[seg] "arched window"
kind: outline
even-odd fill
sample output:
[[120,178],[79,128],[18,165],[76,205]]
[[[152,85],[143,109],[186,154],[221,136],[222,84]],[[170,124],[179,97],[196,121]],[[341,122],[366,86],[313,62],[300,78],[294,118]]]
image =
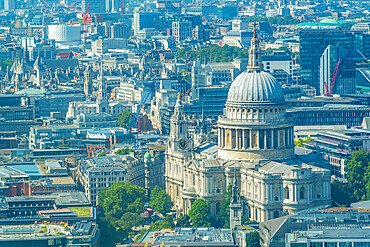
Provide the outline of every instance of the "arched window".
[[274,201],[279,201],[279,200],[278,196],[275,196],[274,199]]
[[279,216],[279,211],[277,210],[275,210],[273,214],[273,218],[278,218]]
[[303,186],[302,186],[299,191],[300,198],[299,196],[300,199],[305,199],[305,190]]
[[320,198],[320,194],[317,194],[317,199],[319,199]]
[[289,189],[287,185],[284,189],[284,199],[289,199]]

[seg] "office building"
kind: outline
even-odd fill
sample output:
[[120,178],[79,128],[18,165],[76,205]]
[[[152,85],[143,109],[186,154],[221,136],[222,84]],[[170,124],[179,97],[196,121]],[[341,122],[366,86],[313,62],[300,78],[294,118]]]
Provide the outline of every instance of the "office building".
[[325,50],[320,59],[320,91],[321,95],[332,94],[337,94],[341,95],[346,94],[352,94],[356,93],[356,68],[361,64],[367,63],[367,59],[358,51],[350,52],[349,50],[345,49],[339,45],[329,45]]
[[33,105],[34,103],[35,111],[35,118],[46,117],[50,117],[52,112],[59,112],[63,117],[64,118],[65,117],[68,110],[69,104],[70,102],[81,101],[85,101],[85,98],[86,99],[84,94],[63,94],[59,95],[51,94],[46,96],[36,97],[32,102]]
[[79,181],[83,187],[86,195],[93,205],[98,205],[98,192],[105,188],[109,188],[115,181],[124,182],[128,181],[127,176],[127,167],[125,166],[120,158],[114,158],[107,156],[105,157],[98,157],[90,159],[85,159],[79,164],[77,174]]
[[194,28],[192,32],[192,38],[195,40],[199,40],[201,42],[206,42],[210,40],[210,31],[206,29],[205,29],[203,25],[199,25]]
[[305,144],[308,148],[311,148],[321,153],[324,157],[324,158],[330,162],[332,175],[341,178],[345,178],[345,161],[351,158],[351,154],[356,151],[360,150],[362,148],[366,151],[370,151],[370,131],[361,129],[348,129],[346,130],[336,130],[321,132],[317,133],[317,136],[314,141],[309,143]]
[[3,9],[7,11],[15,10],[16,8],[16,0],[3,0],[0,2],[3,2]]
[[223,45],[235,46],[241,48],[245,48],[249,47],[253,34],[253,32],[247,31],[229,31],[231,32],[227,32],[223,38],[222,42],[222,46]]
[[[127,39],[131,36],[131,27],[129,26],[125,23],[116,23],[111,26],[110,25],[111,33],[110,37],[116,39],[118,38]],[[120,48],[124,48],[126,47],[122,47]]]
[[346,31],[320,30],[303,30],[299,32],[300,48],[300,62],[301,70],[302,84],[307,84],[319,88],[319,70],[320,58],[327,46],[341,44],[339,45],[351,53],[357,50],[366,57],[370,57],[370,34],[360,32]]
[[82,0],[82,12],[85,13],[86,13],[88,5],[89,5],[89,13],[92,14],[102,14],[107,12],[106,7],[106,0],[102,1],[103,0]]
[[328,104],[321,107],[299,107],[288,110],[289,115],[293,117],[295,125],[300,126],[325,125],[345,125],[349,128],[361,125],[364,117],[370,117],[370,110],[368,106],[360,105]]
[[370,243],[370,239],[369,235],[370,231],[368,227],[370,215],[368,205],[368,201],[361,203],[354,203],[351,208],[336,208],[322,207],[314,208],[310,210],[306,210],[293,215],[286,216],[260,223],[259,227],[261,230],[260,234],[261,240],[260,242],[262,247],[310,247],[314,247],[337,246],[341,247],[350,246],[355,247],[368,246]]
[[221,19],[225,19],[229,20],[232,19],[238,15],[238,5],[233,5],[223,4],[217,6],[217,14],[216,12],[217,18]]
[[219,116],[223,114],[223,109],[225,105],[227,98],[229,87],[220,85],[218,86],[200,87],[194,88],[192,92],[192,96],[189,102],[184,103],[184,111],[186,115],[198,119],[210,119],[217,120]]
[[172,22],[172,36],[174,36],[176,41],[179,42],[180,42],[192,36],[192,27],[191,22],[185,21],[179,21],[177,22]]
[[274,76],[281,84],[290,84],[292,83],[293,73],[293,61],[290,55],[285,52],[286,51],[280,50],[276,50],[271,54],[270,54],[262,56],[262,62],[264,70],[268,72]]
[[146,13],[142,12],[134,12],[134,22],[133,20],[134,35],[137,35],[138,31],[142,30],[145,28],[152,28],[154,27],[155,19],[162,15],[161,13],[157,13],[149,12]]

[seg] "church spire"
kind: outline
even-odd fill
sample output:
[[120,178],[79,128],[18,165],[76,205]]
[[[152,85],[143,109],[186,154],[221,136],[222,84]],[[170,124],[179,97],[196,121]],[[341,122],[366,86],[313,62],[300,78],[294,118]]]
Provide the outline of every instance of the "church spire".
[[247,67],[247,71],[249,72],[253,72],[254,71],[258,72],[262,70],[261,53],[259,45],[260,41],[258,39],[257,35],[257,31],[256,27],[257,23],[254,23],[254,30],[253,37],[251,41],[251,46],[249,50],[249,62]]
[[238,193],[238,188],[236,176],[236,169],[234,165],[234,179],[232,191],[232,197],[230,201],[230,207],[229,205],[230,211],[230,229],[233,230],[234,230],[236,226],[240,226],[241,224],[242,211],[242,207]]
[[238,188],[236,176],[236,171],[234,166],[234,178],[232,192],[232,202],[230,203],[240,203],[238,193]]

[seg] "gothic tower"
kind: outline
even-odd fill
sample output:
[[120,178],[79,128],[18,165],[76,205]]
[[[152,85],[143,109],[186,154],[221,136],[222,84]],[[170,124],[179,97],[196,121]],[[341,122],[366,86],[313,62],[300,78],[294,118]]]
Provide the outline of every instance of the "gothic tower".
[[96,101],[97,105],[97,113],[109,113],[109,106],[107,94],[107,89],[106,82],[104,76],[103,68],[101,65],[100,77],[99,90],[98,97]]
[[92,92],[93,92],[92,81],[90,67],[91,66],[87,65],[85,70],[84,73],[84,92],[86,96],[91,96]]
[[240,200],[238,193],[238,188],[235,171],[234,169],[234,182],[232,190],[232,197],[231,199],[229,209],[230,207],[230,229],[233,230],[234,230],[236,226],[240,226],[241,224],[242,208]]

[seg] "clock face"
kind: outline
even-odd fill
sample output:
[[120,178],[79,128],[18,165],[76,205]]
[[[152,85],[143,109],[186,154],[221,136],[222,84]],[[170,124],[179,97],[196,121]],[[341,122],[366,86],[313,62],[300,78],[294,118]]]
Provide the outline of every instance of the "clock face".
[[179,142],[179,146],[181,149],[185,149],[187,145],[187,143],[185,139],[180,139]]

